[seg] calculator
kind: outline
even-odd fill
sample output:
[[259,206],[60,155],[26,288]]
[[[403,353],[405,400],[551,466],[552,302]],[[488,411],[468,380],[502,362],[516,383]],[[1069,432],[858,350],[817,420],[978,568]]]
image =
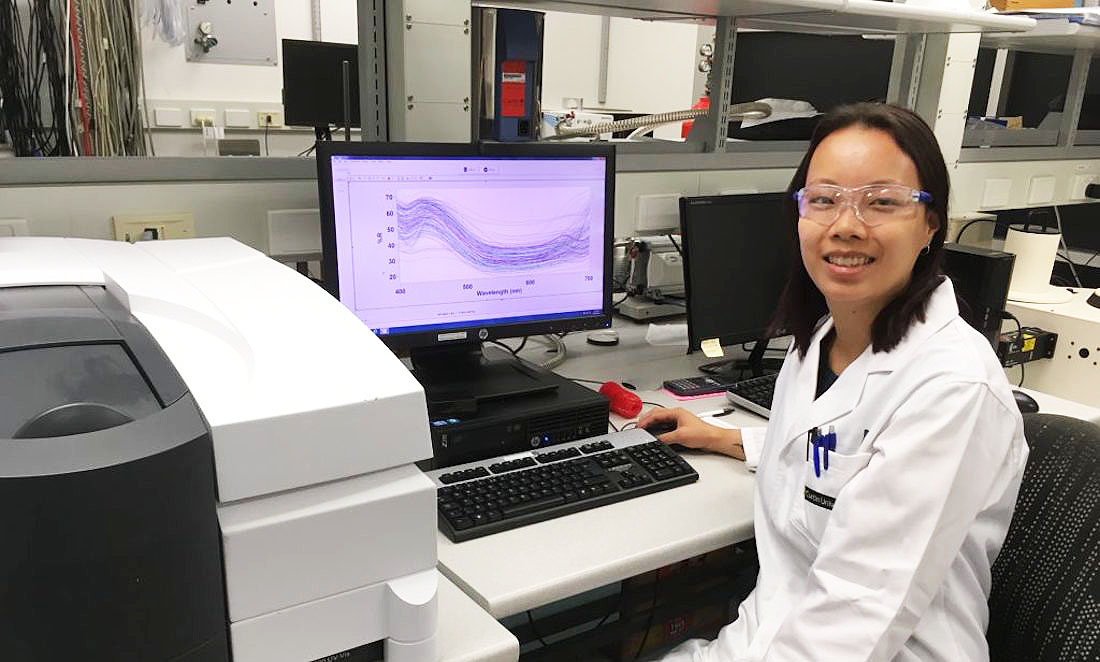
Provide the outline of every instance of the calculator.
[[698,396],[724,392],[735,381],[724,377],[705,375],[706,376],[688,377],[663,381],[663,387],[670,392],[678,396]]

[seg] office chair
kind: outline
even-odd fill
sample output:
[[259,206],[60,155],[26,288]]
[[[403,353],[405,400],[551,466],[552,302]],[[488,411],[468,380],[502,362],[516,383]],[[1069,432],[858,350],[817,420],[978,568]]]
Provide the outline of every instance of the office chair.
[[1024,416],[1025,436],[1031,449],[1006,541],[992,569],[992,589],[989,601],[990,623],[987,633],[991,662],[1059,662],[1100,660],[1100,426],[1076,419],[1052,414],[1029,414]]

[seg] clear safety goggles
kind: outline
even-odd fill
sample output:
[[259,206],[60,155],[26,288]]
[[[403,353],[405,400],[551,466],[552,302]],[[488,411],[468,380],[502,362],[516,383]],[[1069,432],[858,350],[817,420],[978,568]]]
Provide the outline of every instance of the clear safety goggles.
[[872,185],[855,188],[850,188],[826,184],[815,184],[801,189],[794,193],[800,217],[826,227],[836,222],[845,206],[850,206],[861,221],[870,227],[913,218],[920,205],[931,202],[933,198],[930,193],[901,185]]

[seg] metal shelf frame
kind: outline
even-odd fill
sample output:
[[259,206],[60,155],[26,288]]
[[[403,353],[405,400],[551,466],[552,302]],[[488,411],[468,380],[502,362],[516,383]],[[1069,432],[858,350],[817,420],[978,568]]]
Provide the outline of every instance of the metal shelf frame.
[[[681,0],[673,4],[663,0],[503,0],[472,0],[471,7],[511,7],[678,21],[716,21],[719,29],[717,55],[711,74],[711,88],[724,103],[711,104],[712,113],[697,122],[687,144],[642,143],[621,146],[620,173],[680,170],[717,170],[795,167],[805,147],[803,143],[744,143],[727,141],[729,96],[737,28],[754,28],[823,34],[898,34],[891,76],[891,100],[917,109],[918,90],[927,90],[935,73],[924,61],[927,35],[957,32],[1024,31],[1035,27],[1032,19],[867,0]],[[24,158],[0,161],[0,186],[16,186],[134,182],[295,180],[315,178],[313,160],[296,158],[74,158],[34,159]],[[392,129],[399,108],[386,100],[388,47],[385,16],[419,0],[358,0],[360,43],[368,44],[374,55],[373,66],[362,66],[365,50],[361,52],[360,87],[364,139],[384,140]]]

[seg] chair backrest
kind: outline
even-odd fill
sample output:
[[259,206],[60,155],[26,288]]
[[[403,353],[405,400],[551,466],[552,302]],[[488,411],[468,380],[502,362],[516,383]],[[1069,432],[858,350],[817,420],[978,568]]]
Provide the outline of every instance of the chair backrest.
[[1100,661],[1100,427],[1081,420],[1049,414],[1024,415],[1025,433],[1030,452],[1014,514],[1004,545],[992,569],[992,589],[990,599],[990,623],[987,634],[992,662]]

